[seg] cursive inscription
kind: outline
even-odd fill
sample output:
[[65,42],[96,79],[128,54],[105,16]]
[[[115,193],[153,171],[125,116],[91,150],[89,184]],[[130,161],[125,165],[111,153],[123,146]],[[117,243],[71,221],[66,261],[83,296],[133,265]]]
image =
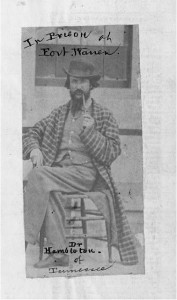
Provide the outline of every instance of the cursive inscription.
[[41,56],[46,56],[50,57],[57,56],[65,56],[68,54],[71,56],[75,57],[78,56],[90,56],[94,55],[98,56],[102,55],[106,55],[110,56],[116,53],[119,54],[119,50],[120,44],[117,48],[112,51],[109,51],[105,49],[91,50],[89,48],[85,47],[74,47],[69,50],[64,46],[62,46],[60,50],[57,51],[51,50],[47,47],[45,48],[41,48],[41,53],[38,55]]
[[[52,32],[48,33],[40,39],[36,39],[32,37],[30,37],[23,41],[24,44],[25,42],[25,46],[24,49],[31,47],[37,44],[48,42],[48,40],[50,44],[50,41],[58,39],[72,37],[72,38],[76,38],[80,37],[81,38],[86,39],[91,35],[92,31],[88,32],[89,33],[80,31],[82,32],[63,31],[63,29],[62,28],[60,33],[58,33]],[[98,41],[105,40],[110,41],[112,44],[112,40],[110,36],[110,30],[109,33],[106,35],[101,35],[98,39]]]
[[53,273],[76,273],[87,272],[91,271],[92,272],[96,271],[97,272],[104,271],[109,269],[114,265],[115,261],[109,266],[101,266],[93,268],[87,268],[89,267],[84,268],[74,269],[67,269],[63,270],[56,268],[58,267],[53,267],[49,268],[49,272],[50,274]]

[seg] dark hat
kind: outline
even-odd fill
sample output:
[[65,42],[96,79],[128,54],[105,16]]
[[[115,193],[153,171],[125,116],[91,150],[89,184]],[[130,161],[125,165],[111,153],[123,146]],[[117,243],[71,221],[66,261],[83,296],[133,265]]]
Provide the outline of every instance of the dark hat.
[[83,61],[79,60],[77,61],[75,60],[70,62],[69,69],[67,70],[64,68],[63,68],[66,74],[70,76],[81,78],[86,78],[90,79],[99,80],[101,76],[97,73],[96,74],[94,66],[90,63]]

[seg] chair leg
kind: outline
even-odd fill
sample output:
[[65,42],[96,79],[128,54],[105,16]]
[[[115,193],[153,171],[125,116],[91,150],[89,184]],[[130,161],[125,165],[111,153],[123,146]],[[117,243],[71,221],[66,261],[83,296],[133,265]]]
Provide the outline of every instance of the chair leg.
[[25,251],[26,251],[28,244],[27,240],[26,242],[25,240]]
[[106,221],[105,220],[106,228],[107,236],[108,250],[109,261],[111,264],[112,260],[112,254],[111,239],[111,229],[110,224]]
[[44,245],[45,231],[45,221],[44,221],[40,231],[40,235],[39,246],[40,249],[39,254],[39,260],[42,260],[43,256],[43,249]]
[[[84,198],[81,198],[81,216],[84,217],[86,216],[85,209],[85,207]],[[86,234],[87,234],[87,225],[86,221],[82,220],[83,233]],[[87,249],[87,237],[85,237],[84,240],[84,249]]]

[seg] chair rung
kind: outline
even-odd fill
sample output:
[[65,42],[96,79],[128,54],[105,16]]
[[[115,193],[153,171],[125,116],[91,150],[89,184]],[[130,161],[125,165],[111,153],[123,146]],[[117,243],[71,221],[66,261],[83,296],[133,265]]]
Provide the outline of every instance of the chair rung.
[[90,217],[79,217],[67,218],[66,221],[89,221],[100,220],[104,220],[104,217],[102,216],[98,216],[100,217],[94,217],[96,218]]
[[73,195],[65,194],[67,195],[64,194],[62,195],[68,199],[76,199],[83,198],[81,199],[90,198],[86,195],[82,194],[74,194],[76,195],[72,194]]
[[107,241],[107,237],[105,236],[90,235],[84,234],[74,234],[72,235],[66,235],[66,238],[72,238],[70,239],[74,238],[72,239],[79,238],[86,238],[97,239]]
[[[85,215],[88,215],[86,214],[91,215],[102,216],[102,215],[99,211],[93,210],[85,210]],[[66,209],[75,211],[79,211],[80,213],[81,208],[80,210],[80,206],[75,208],[76,207],[71,206],[68,206],[64,208]]]
[[67,209],[76,211],[80,211],[81,210],[80,206],[75,207],[73,206],[68,206],[64,208]]
[[[90,215],[102,216],[102,215],[99,211],[93,210],[86,210],[84,211],[86,216],[87,214]],[[80,213],[81,209],[80,206],[76,207],[71,206],[68,206],[64,208],[68,210],[79,211]]]
[[88,213],[90,215],[103,216],[99,211],[93,210],[85,210],[85,214],[87,215]]
[[66,229],[82,229],[84,227],[80,226],[74,226],[70,225],[72,226],[65,226]]

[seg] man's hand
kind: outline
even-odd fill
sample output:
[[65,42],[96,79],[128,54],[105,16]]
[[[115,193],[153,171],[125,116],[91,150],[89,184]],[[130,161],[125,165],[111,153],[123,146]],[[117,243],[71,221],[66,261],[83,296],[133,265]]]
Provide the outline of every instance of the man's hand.
[[83,124],[83,128],[88,128],[93,126],[95,122],[94,120],[89,113],[84,113],[83,118],[84,116]]
[[43,165],[43,155],[41,151],[39,150],[41,149],[36,148],[38,149],[33,149],[30,154],[30,157],[33,164],[33,167],[38,167]]

